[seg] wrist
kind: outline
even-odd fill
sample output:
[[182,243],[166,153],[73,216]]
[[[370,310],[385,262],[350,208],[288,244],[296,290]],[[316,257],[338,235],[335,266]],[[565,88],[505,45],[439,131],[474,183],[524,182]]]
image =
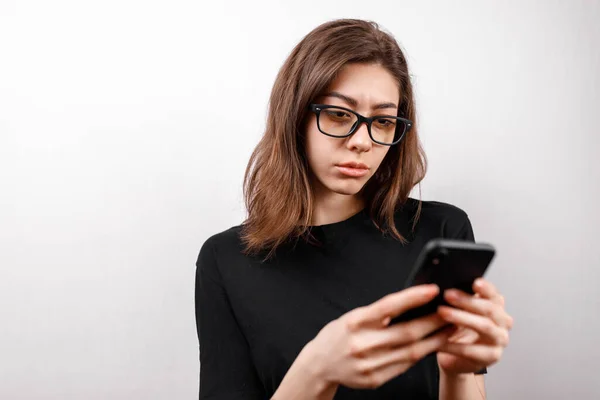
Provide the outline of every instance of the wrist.
[[442,368],[440,368],[440,376],[444,376],[445,378],[460,379],[467,379],[472,376],[475,375],[473,372],[458,372],[448,371]]
[[319,356],[313,353],[308,344],[300,353],[284,377],[272,400],[303,400],[307,399],[316,400],[329,400],[333,398],[337,390],[338,385],[326,378],[326,367]]
[[468,379],[473,376],[476,375],[472,372],[466,372],[454,371],[443,368],[438,361],[438,370],[440,375],[440,379],[445,378],[456,380],[461,380]]
[[467,373],[451,372],[440,369],[440,378],[443,378],[455,380],[464,380],[469,379],[474,376],[474,373]]
[[463,400],[472,399],[485,399],[485,389],[480,387],[477,382],[476,375],[473,373],[457,373],[440,371],[439,390],[439,400],[454,400],[459,399]]
[[302,350],[297,358],[298,368],[303,375],[307,377],[311,384],[312,384],[321,391],[326,391],[333,386],[337,386],[335,382],[331,379],[327,369],[326,358],[315,352],[311,344],[313,342],[309,342]]
[[473,377],[475,373],[467,372],[468,373],[462,372],[454,372],[445,370],[441,368],[440,369],[440,379],[444,378],[445,379],[460,381],[469,379]]

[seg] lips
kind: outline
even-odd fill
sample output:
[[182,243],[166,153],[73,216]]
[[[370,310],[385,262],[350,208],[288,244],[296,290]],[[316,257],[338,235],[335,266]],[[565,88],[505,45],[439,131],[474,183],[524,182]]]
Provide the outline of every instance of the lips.
[[345,176],[354,177],[361,177],[366,175],[370,171],[367,165],[363,163],[353,162],[345,162],[347,163],[337,164],[336,166],[339,172]]
[[337,165],[337,166],[342,167],[360,169],[364,169],[368,170],[368,166],[366,164],[357,162],[345,162],[347,163],[342,163]]

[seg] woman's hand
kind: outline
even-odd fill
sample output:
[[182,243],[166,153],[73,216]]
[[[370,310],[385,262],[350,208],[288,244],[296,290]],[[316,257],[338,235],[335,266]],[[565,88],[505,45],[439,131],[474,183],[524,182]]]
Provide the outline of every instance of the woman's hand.
[[320,376],[327,384],[342,385],[353,388],[375,388],[404,372],[424,356],[436,351],[448,341],[450,333],[445,330],[429,337],[425,337],[445,325],[445,321],[436,314],[388,326],[391,319],[411,309],[427,303],[436,297],[440,289],[434,285],[420,285],[386,296],[378,301],[367,306],[355,309],[326,325],[312,341],[308,343],[299,356],[299,359],[309,360],[302,365],[311,365],[316,376]]
[[491,283],[482,278],[475,281],[473,288],[476,294],[472,295],[453,289],[445,291],[444,296],[446,300],[452,307],[442,306],[438,309],[439,316],[458,328],[445,345],[440,348],[437,358],[440,369],[447,374],[474,373],[499,361],[509,341],[509,331],[513,325],[513,318],[504,310],[504,298]]

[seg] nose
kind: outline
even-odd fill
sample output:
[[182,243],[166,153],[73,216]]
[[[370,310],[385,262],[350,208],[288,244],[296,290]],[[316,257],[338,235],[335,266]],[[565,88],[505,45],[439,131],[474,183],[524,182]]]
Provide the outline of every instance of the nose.
[[355,151],[364,152],[369,150],[372,146],[372,142],[368,132],[367,122],[361,122],[356,131],[349,137],[347,142],[347,146],[350,150]]

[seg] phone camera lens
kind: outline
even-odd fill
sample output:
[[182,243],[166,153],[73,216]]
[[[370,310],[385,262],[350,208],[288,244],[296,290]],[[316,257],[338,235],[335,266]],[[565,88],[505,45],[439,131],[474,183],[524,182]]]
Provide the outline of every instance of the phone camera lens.
[[437,265],[442,264],[447,257],[448,255],[448,251],[445,249],[439,249],[439,250],[434,256],[431,261],[433,265]]

